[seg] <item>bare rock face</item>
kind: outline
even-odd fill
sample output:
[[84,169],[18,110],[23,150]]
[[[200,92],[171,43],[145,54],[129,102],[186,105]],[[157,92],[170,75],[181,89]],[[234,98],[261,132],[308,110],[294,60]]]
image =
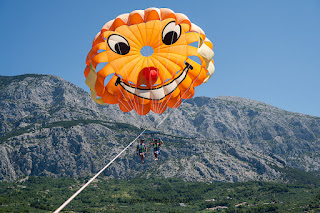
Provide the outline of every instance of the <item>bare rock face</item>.
[[219,97],[215,98],[199,97],[184,101],[178,109],[169,109],[162,115],[150,113],[146,116],[140,117],[133,112],[125,113],[121,112],[116,105],[101,106],[95,103],[86,91],[56,76],[30,74],[10,77],[0,76],[0,180],[13,180],[27,175],[72,176],[70,177],[90,176],[98,171],[135,138],[142,128],[155,129],[161,132],[161,136],[165,142],[162,147],[160,161],[154,161],[150,147],[144,164],[140,164],[135,152],[136,143],[120,157],[103,174],[108,176],[120,178],[142,176],[180,177],[186,180],[201,181],[217,181],[232,182],[254,180],[282,180],[283,176],[276,168],[291,167],[307,171],[320,171],[320,158],[318,154],[320,149],[320,118],[296,113],[288,112],[257,101],[236,97]]

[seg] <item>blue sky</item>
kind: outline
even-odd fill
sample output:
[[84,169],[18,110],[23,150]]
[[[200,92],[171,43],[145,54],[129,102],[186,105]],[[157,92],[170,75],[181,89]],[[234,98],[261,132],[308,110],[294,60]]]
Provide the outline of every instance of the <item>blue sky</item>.
[[130,0],[110,1],[83,1],[79,0],[33,1],[0,0],[0,22],[1,30],[0,39],[1,75],[18,75],[27,73],[50,74],[59,76],[87,90],[83,73],[86,56],[91,47],[93,38],[105,23],[118,15],[138,9],[144,9],[150,7],[167,7],[177,12],[186,14],[192,22],[201,27],[214,45],[216,70],[209,83],[196,87],[196,96],[203,96],[215,97],[223,95],[244,97],[264,102],[286,110],[320,116],[320,12],[320,0],[267,0],[263,1],[249,0],[228,0],[222,1],[208,0],[204,1],[172,0],[152,0],[134,1]]

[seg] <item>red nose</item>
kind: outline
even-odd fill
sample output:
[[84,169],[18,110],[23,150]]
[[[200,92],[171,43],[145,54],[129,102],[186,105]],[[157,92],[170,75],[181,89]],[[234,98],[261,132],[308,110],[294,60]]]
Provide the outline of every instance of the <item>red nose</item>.
[[156,81],[158,77],[159,73],[157,68],[153,67],[146,67],[142,69],[143,74],[144,78],[148,81]]

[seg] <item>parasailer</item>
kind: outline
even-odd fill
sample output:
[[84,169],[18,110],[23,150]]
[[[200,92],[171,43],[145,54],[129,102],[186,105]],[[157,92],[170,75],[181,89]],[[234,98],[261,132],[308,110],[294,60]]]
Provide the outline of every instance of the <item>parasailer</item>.
[[154,138],[150,144],[153,148],[155,158],[156,162],[158,160],[158,156],[160,153],[160,147],[163,143],[163,142],[160,137],[159,139]]
[[141,163],[144,163],[145,154],[147,153],[147,148],[145,144],[144,143],[144,139],[140,139],[140,144],[137,145],[136,149],[137,155],[139,155],[141,159]]
[[[91,96],[99,104],[118,104],[121,111],[128,112],[134,109],[139,115],[146,115],[150,110],[161,115],[168,107],[173,108],[179,107],[182,99],[188,99],[194,96],[194,87],[208,81],[214,71],[213,52],[213,46],[201,28],[190,22],[186,15],[179,13],[175,13],[171,10],[166,8],[149,8],[145,10],[137,10],[127,14],[123,14],[105,24],[101,30],[96,36],[86,60],[87,65],[85,69],[86,82],[91,90]],[[197,58],[199,63],[193,59]],[[197,46],[192,45],[196,42]]]

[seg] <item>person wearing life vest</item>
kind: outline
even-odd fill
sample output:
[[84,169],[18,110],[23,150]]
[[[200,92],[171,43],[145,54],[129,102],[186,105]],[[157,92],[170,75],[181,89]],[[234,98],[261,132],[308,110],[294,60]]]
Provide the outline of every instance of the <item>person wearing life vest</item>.
[[141,163],[145,163],[144,162],[145,155],[147,151],[147,148],[144,143],[144,139],[140,139],[140,144],[138,144],[136,149],[137,155],[139,155],[141,159]]
[[161,146],[163,142],[160,137],[158,141],[158,139],[153,139],[152,143],[151,141],[150,144],[152,147],[153,145],[155,159],[156,161],[158,160],[158,156],[160,153],[160,146]]

